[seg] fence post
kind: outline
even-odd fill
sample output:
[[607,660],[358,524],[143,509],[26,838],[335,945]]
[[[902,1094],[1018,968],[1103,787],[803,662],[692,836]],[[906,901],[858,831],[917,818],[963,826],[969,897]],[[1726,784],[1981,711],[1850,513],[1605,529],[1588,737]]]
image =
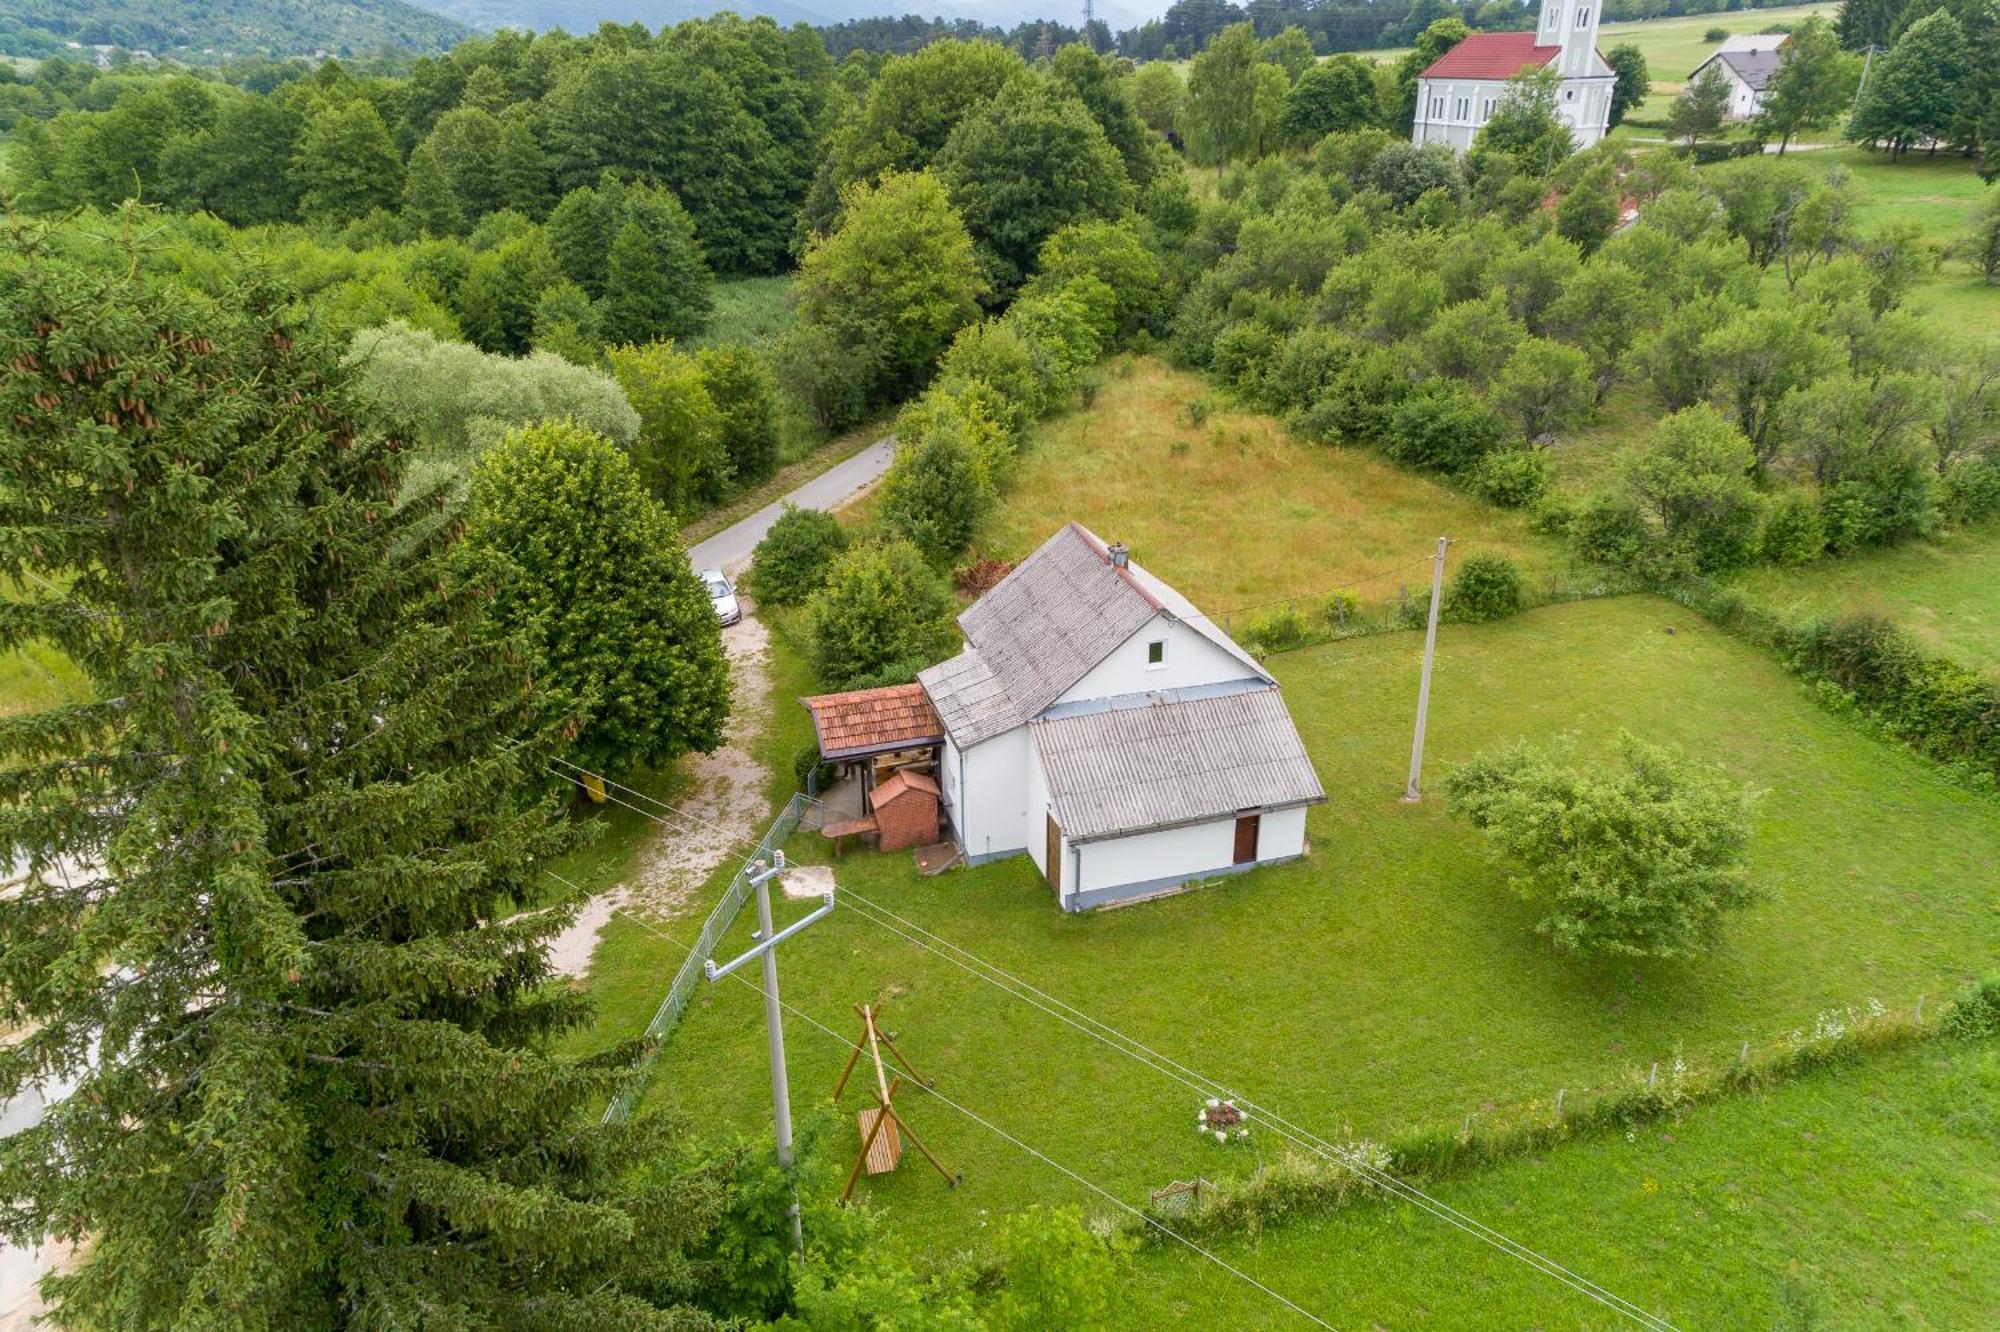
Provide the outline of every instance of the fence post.
[[1914,1020],[1916,1024],[1921,1025],[1923,1018],[1923,1013],[1926,995],[1920,995],[1916,1003],[1914,1015]]
[[1656,1060],[1651,1067],[1648,1078],[1646,1088],[1649,1092],[1654,1089],[1657,1077],[1658,1064]]
[[1555,1119],[1559,1124],[1564,1116],[1564,1105],[1566,1089],[1559,1089],[1555,1099]]
[[1746,1040],[1742,1042],[1739,1052],[1738,1060],[1739,1064],[1747,1064],[1749,1051],[1749,1041]]

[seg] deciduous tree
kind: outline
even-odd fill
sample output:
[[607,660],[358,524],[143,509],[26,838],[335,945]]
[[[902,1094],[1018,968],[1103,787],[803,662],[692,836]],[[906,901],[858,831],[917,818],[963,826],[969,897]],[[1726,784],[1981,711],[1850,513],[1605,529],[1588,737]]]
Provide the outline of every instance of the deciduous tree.
[[710,752],[720,742],[730,703],[730,683],[715,613],[690,563],[672,517],[647,490],[624,450],[570,422],[551,422],[511,432],[473,466],[466,538],[470,560],[495,581],[490,617],[496,631],[530,646],[552,705],[570,718],[569,759],[594,772],[619,777],[640,766],[658,767],[690,751]]
[[1753,794],[1718,770],[1698,764],[1677,751],[1623,735],[1611,764],[1582,764],[1563,751],[1516,745],[1454,768],[1446,783],[1452,809],[1485,832],[1514,871],[1509,881],[1514,890],[1545,913],[1535,927],[1559,952],[1670,959],[1693,958],[1712,951],[1719,942],[1726,914],[1751,905],[1759,898],[1746,873]]

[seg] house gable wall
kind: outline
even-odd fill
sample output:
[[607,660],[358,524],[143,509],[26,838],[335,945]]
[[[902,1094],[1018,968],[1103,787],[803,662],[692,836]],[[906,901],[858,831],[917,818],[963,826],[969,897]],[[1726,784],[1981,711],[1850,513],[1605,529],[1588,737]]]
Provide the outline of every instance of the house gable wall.
[[[1078,702],[1254,678],[1254,673],[1241,661],[1184,623],[1165,615],[1157,615],[1123,642],[1058,698],[1057,703]],[[1148,645],[1156,641],[1165,642],[1166,661],[1159,667],[1148,666]]]

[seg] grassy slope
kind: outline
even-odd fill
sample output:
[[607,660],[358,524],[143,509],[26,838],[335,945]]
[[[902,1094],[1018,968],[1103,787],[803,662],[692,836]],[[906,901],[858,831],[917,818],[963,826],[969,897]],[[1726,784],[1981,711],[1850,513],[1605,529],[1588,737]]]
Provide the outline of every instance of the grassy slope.
[[1887,614],[1929,643],[1968,664],[2000,671],[2000,531],[1953,532],[1938,540],[1840,560],[1828,560],[1797,570],[1759,568],[1742,575],[1741,583],[1760,598],[1813,611],[1871,610]]
[[[848,855],[837,871],[846,888],[896,909],[1175,1056],[1229,1079],[1325,1134],[1371,1133],[1606,1084],[1679,1048],[1703,1060],[1809,1022],[1818,1009],[1875,996],[1906,1003],[1990,964],[2000,938],[1989,867],[2000,854],[2000,811],[1820,710],[1767,658],[1654,599],[1632,598],[1559,607],[1445,635],[1432,716],[1430,772],[1507,738],[1575,732],[1594,750],[1622,729],[1682,743],[1763,789],[1754,860],[1774,898],[1734,924],[1726,953],[1694,965],[1594,964],[1549,956],[1477,836],[1431,802],[1398,805],[1419,648],[1415,634],[1359,640],[1275,659],[1332,803],[1311,815],[1312,858],[1167,900],[1076,919],[1056,912],[1034,867],[1021,857],[927,881],[901,856]],[[1126,1197],[1215,1165],[1187,1129],[1193,1097],[882,931],[850,908],[787,945],[787,999],[841,1030],[853,1002],[895,996],[890,1022],[907,1053],[949,1093]],[[1053,1196],[1047,1171],[934,1106],[914,1108],[920,1133],[967,1175],[953,1194],[915,1169],[872,1185],[877,1199],[939,1248],[974,1242],[989,1213]],[[663,1062],[655,1103],[755,1126],[768,1114],[759,1004],[751,993],[725,984],[701,996]],[[844,1050],[802,1023],[793,1023],[791,1077],[801,1108],[830,1090]]]
[[[1273,599],[1323,594],[1364,574],[1425,559],[1439,534],[1485,543],[1511,554],[1530,574],[1549,574],[1568,566],[1557,547],[1530,533],[1524,520],[1383,462],[1363,450],[1329,448],[1297,440],[1262,414],[1218,409],[1200,426],[1189,425],[1184,405],[1216,394],[1201,378],[1143,358],[1114,362],[1091,408],[1063,414],[1039,426],[1028,447],[1017,478],[977,543],[985,550],[1014,559],[1028,553],[1066,520],[1077,519],[1108,540],[1127,541],[1138,559],[1213,615]],[[1411,569],[1361,589],[1371,599],[1394,596],[1399,579],[1421,584],[1427,571]]]
[[[1644,1128],[1633,1136],[1580,1143],[1444,1185],[1437,1196],[1684,1327],[1972,1328],[2000,1320],[2000,1048],[1989,1044],[1923,1046],[1696,1111],[1682,1122]],[[1225,1243],[1219,1255],[1341,1327],[1623,1327],[1608,1312],[1414,1209],[1364,1208],[1275,1229],[1255,1244]],[[1143,1255],[1126,1287],[1130,1325],[1281,1326],[1282,1311],[1220,1270],[1182,1253],[1155,1250]]]

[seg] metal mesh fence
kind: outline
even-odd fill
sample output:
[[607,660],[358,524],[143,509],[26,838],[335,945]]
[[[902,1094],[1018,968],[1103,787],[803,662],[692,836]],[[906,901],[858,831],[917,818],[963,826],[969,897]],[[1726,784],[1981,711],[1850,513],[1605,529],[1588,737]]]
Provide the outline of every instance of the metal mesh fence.
[[665,1042],[679,1021],[703,976],[703,965],[731,927],[751,892],[750,872],[759,861],[768,861],[798,828],[807,810],[820,803],[804,792],[794,794],[747,858],[739,865],[721,899],[711,911],[645,1031],[640,1054],[605,1109],[604,1124],[624,1123],[644,1093]]

